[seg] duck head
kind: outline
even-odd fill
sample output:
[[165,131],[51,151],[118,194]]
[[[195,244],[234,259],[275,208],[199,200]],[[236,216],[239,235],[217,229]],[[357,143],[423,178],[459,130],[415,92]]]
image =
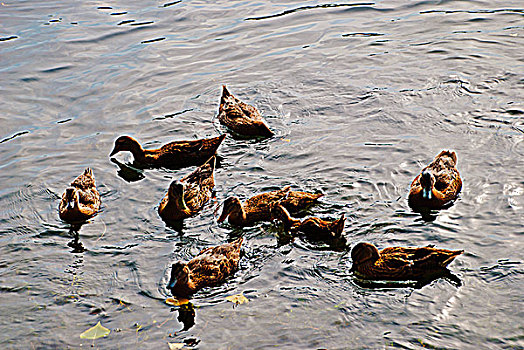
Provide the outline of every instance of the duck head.
[[64,196],[64,198],[67,204],[66,209],[71,209],[78,208],[79,206],[79,197],[76,189],[72,187],[68,187],[70,188],[66,188]]
[[178,284],[187,285],[187,283],[189,279],[189,272],[190,272],[188,267],[187,264],[179,261],[173,264],[172,265],[170,280],[167,286],[168,289],[173,289],[177,283]]
[[219,223],[223,222],[230,214],[237,212],[242,211],[242,205],[239,199],[235,197],[229,197],[224,201],[222,213],[217,221]]
[[433,175],[429,170],[425,169],[421,174],[419,181],[422,188],[422,197],[425,199],[432,199],[433,195],[432,193],[432,189],[435,183],[435,179]]
[[133,138],[129,136],[121,136],[115,140],[114,148],[113,149],[109,156],[111,157],[121,151],[128,151],[134,154],[134,157],[137,152],[143,152],[143,150],[139,143]]
[[286,231],[289,231],[294,224],[299,224],[301,220],[297,220],[293,219],[287,209],[280,204],[276,204],[271,207],[271,216],[272,220],[278,220],[282,222]]
[[372,244],[364,242],[361,242],[354,246],[351,252],[351,256],[353,261],[352,271],[357,265],[361,265],[367,262],[371,262],[372,263],[378,260],[380,256],[378,249]]
[[181,181],[177,180],[176,180],[171,183],[169,188],[168,191],[169,198],[175,202],[181,210],[185,211],[189,211],[189,209],[186,204],[184,198],[184,185]]

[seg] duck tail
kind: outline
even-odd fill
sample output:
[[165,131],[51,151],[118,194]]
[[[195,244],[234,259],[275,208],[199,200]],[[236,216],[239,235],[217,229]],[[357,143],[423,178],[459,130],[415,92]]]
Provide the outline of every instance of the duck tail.
[[441,262],[441,266],[445,267],[451,263],[457,256],[461,255],[464,251],[465,250],[460,250],[458,251],[449,251],[445,260]]
[[222,89],[221,104],[224,103],[226,99],[233,96],[228,90],[226,86],[227,85],[222,85]]
[[243,242],[243,237],[239,237],[239,238],[232,242],[232,244],[236,247],[238,248],[236,249],[240,249],[240,248]]
[[456,166],[457,162],[457,157],[455,152],[453,151],[446,150],[442,150],[435,158],[437,159],[442,157],[445,156],[450,157],[453,161]]
[[319,197],[323,197],[325,195],[322,193],[317,193],[313,194],[313,199],[316,199],[314,200],[321,198]]
[[220,145],[226,137],[227,134],[223,134],[219,136],[218,137],[218,145]]
[[333,222],[333,231],[337,236],[342,234],[344,228],[345,220],[345,216],[343,213],[342,216],[337,220]]

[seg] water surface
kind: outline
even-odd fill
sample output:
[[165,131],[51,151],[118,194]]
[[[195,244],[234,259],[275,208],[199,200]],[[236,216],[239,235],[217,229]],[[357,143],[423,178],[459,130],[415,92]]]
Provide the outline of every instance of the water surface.
[[[0,85],[2,106],[0,140],[0,344],[2,348],[76,348],[94,345],[100,348],[167,348],[167,343],[185,343],[201,349],[266,349],[443,348],[447,349],[524,348],[523,305],[524,105],[524,11],[520,1],[384,1],[370,2],[130,1],[18,1],[0,3]],[[380,246],[434,244],[439,247],[466,250],[450,267],[461,283],[441,278],[421,288],[371,288],[358,285],[351,273],[350,247],[339,252],[298,239],[291,242],[280,239],[281,227],[267,223],[241,230],[217,222],[213,214],[216,205],[232,194],[245,199],[257,193],[288,185],[301,190],[324,192],[324,199],[310,212],[325,219],[346,215],[345,237],[350,245],[365,240]],[[174,140],[210,137],[227,131],[216,120],[221,84],[227,84],[232,93],[258,107],[277,136],[263,140],[244,140],[227,137],[219,151],[223,159],[215,174],[216,196],[198,216],[185,220],[181,232],[165,225],[156,212],[158,204],[172,179],[181,177],[193,170],[147,170],[126,182],[108,156],[118,135],[131,135],[150,148]],[[230,241],[241,234],[245,239],[245,254],[239,271],[224,285],[196,293],[189,307],[173,308],[163,302],[170,295],[165,286],[172,261],[189,259],[203,248]],[[455,149],[464,185],[459,201],[427,222],[408,208],[406,198],[412,178],[442,149]],[[101,213],[80,228],[78,242],[69,233],[69,225],[58,219],[57,208],[63,189],[86,167],[93,167],[103,204]],[[78,336],[99,321],[112,331],[108,337],[91,341]],[[234,307],[224,297],[242,292],[251,302]],[[118,154],[121,163],[131,162],[130,154]]]

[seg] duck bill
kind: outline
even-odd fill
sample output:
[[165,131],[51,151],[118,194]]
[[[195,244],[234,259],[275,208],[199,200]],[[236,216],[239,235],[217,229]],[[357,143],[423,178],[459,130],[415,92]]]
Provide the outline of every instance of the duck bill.
[[109,156],[110,157],[114,155],[119,152],[116,147],[112,150],[112,151]]
[[422,189],[422,197],[425,199],[429,200],[433,198],[431,185]]
[[167,286],[168,289],[173,289],[177,282],[177,278],[176,277],[172,277],[169,282]]
[[222,223],[227,217],[229,213],[224,210],[221,215],[217,220],[218,223]]

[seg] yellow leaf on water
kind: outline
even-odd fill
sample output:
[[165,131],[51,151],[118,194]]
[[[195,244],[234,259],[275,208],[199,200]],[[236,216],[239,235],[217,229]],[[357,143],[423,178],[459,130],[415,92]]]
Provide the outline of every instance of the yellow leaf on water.
[[189,299],[181,298],[174,298],[168,297],[165,302],[169,305],[174,306],[178,306],[189,303]]
[[92,327],[84,332],[80,335],[80,338],[85,339],[96,339],[107,336],[110,332],[111,331],[107,328],[103,327],[99,321],[94,327]]
[[289,139],[281,139],[286,142],[291,142],[291,140]]
[[168,341],[169,350],[175,350],[184,349],[182,348],[186,345],[183,343],[169,343]]
[[237,294],[229,296],[226,297],[226,300],[235,303],[236,305],[240,304],[247,303],[250,301],[242,294],[244,293],[241,293]]

